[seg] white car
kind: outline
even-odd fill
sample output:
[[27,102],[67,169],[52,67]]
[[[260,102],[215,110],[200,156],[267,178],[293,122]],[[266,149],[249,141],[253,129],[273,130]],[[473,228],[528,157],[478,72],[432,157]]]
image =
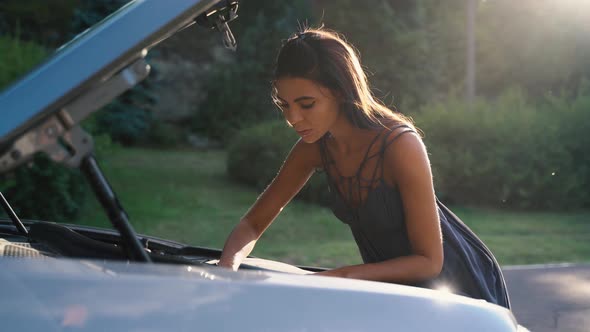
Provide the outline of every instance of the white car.
[[169,36],[195,22],[219,30],[226,46],[234,48],[235,42],[227,23],[236,17],[237,1],[203,0],[135,0],[59,49],[49,60],[0,93],[0,172],[7,172],[30,160],[35,153],[44,152],[57,162],[81,169],[112,222],[114,230],[19,219],[3,196],[0,201],[9,218],[0,220],[0,329],[4,331],[62,331],[71,329],[89,331],[451,331],[526,331],[507,309],[487,302],[435,290],[385,283],[308,275],[322,269],[301,267],[252,257],[247,258],[239,271],[235,272],[214,266],[221,250],[190,246],[175,242],[136,234],[92,153],[92,138],[78,126],[83,119],[147,77],[150,70],[145,58],[149,49]]

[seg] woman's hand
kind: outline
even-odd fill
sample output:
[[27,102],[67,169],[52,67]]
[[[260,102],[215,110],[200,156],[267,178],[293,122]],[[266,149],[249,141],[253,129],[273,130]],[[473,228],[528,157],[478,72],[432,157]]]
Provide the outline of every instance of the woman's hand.
[[255,246],[257,240],[262,232],[251,226],[247,219],[242,219],[234,229],[226,241],[220,258],[218,264],[218,266],[232,269],[233,271],[237,271],[242,261],[248,256]]
[[321,166],[321,157],[317,144],[308,144],[300,140],[296,143],[276,177],[256,201],[246,214],[234,228],[225,243],[218,265],[237,271],[241,263],[252,251],[257,241],[285,206],[301,189],[317,168]]

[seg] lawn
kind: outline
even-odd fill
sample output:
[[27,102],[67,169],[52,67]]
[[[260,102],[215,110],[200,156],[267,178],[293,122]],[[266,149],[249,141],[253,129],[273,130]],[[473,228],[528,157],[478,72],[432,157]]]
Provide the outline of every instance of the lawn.
[[[188,150],[168,151],[141,149],[116,149],[102,157],[102,167],[129,215],[132,223],[138,232],[179,241],[187,244],[221,248],[227,235],[259,194],[250,188],[230,182],[225,173],[225,153],[221,151],[198,151]],[[561,262],[590,262],[590,212],[555,213],[541,212],[513,212],[471,208],[451,207],[486,243],[496,255],[501,265]],[[353,239],[347,227],[336,219],[328,209],[298,201],[294,201],[286,207],[258,243],[253,254],[259,257],[277,259],[292,263],[330,267],[361,262]],[[83,210],[81,218],[83,224],[110,227],[104,214],[94,199],[90,198]]]

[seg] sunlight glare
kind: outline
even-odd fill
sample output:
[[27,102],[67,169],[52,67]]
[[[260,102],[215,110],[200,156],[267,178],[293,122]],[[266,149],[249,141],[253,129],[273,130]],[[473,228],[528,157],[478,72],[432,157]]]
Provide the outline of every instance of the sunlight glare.
[[453,293],[451,288],[449,286],[445,285],[438,287],[437,290],[444,293],[448,294],[452,294]]

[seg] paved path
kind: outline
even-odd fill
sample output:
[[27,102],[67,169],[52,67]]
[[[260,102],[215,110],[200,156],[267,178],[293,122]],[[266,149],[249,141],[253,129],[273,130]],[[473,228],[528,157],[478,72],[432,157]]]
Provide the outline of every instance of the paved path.
[[554,265],[507,266],[502,268],[508,286],[513,312],[520,324],[526,327],[532,332],[590,332],[590,264],[558,264]]

